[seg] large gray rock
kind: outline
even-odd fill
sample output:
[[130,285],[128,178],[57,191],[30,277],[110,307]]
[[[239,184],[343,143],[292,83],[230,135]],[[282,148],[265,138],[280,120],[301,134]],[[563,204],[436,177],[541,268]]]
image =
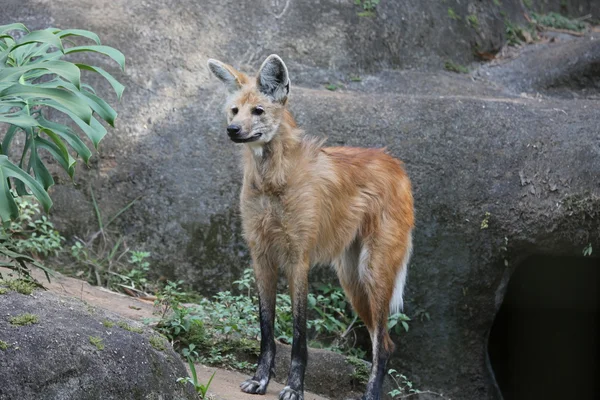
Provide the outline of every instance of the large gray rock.
[[[123,319],[103,310],[94,308],[76,299],[58,296],[48,292],[36,291],[29,296],[11,292],[0,296],[0,339],[9,345],[5,351],[0,350],[0,400],[127,400],[190,400],[198,398],[190,385],[183,386],[176,382],[177,378],[187,376],[187,372],[180,358],[165,340],[138,323]],[[12,325],[10,319],[28,313],[37,315],[38,323],[22,326]],[[155,348],[148,340],[153,336],[157,337],[157,346],[163,345],[164,349]],[[119,321],[129,328],[139,329],[141,333],[129,331],[118,325]],[[91,338],[98,338],[102,341],[96,346]],[[115,324],[111,327],[105,326],[107,320]]]
[[[59,173],[61,183],[52,191],[56,203],[52,213],[64,231],[81,236],[94,227],[88,185],[93,187],[102,209],[110,215],[138,196],[142,197],[119,221],[119,229],[130,238],[128,245],[152,251],[158,274],[183,279],[206,294],[229,288],[249,262],[241,234],[237,207],[241,175],[236,147],[226,138],[221,110],[225,94],[220,83],[209,79],[205,64],[208,57],[218,58],[245,70],[255,70],[268,53],[280,53],[290,67],[292,82],[291,107],[301,125],[311,134],[328,137],[328,144],[387,146],[391,153],[403,159],[414,185],[417,216],[414,257],[410,267],[406,312],[411,316],[429,314],[432,321],[413,320],[409,333],[395,340],[400,344],[391,365],[403,371],[421,389],[433,389],[461,399],[493,399],[498,393],[486,359],[487,336],[513,270],[529,254],[579,255],[588,242],[600,248],[600,119],[598,99],[567,100],[535,95],[542,86],[509,84],[523,80],[504,78],[503,73],[459,75],[430,70],[450,58],[463,64],[471,60],[476,43],[481,51],[499,49],[504,26],[502,10],[512,22],[522,20],[523,7],[519,1],[502,1],[502,9],[475,1],[381,1],[375,17],[358,17],[354,1],[284,2],[263,0],[252,2],[77,1],[27,2],[8,0],[0,17],[0,23],[22,21],[33,27],[55,26],[88,28],[100,34],[105,43],[121,49],[128,57],[127,70],[120,76],[127,87],[116,129],[111,131],[89,169],[78,170],[79,192]],[[545,66],[531,61],[531,71],[511,70],[531,82]],[[467,14],[478,15],[479,30],[466,25]],[[323,90],[327,82],[346,86],[334,92]],[[349,75],[361,74],[362,82],[351,82]],[[114,70],[108,61],[93,59],[102,66]],[[425,66],[419,70],[392,70],[410,66]],[[593,63],[594,54],[576,60]],[[449,7],[462,19],[447,16]],[[554,43],[540,49],[553,52]],[[490,227],[480,229],[484,218]]]

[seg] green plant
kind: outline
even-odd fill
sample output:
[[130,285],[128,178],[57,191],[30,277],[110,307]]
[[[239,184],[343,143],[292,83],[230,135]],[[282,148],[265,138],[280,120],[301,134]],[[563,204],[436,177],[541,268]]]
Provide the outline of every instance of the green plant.
[[415,388],[412,382],[404,375],[400,373],[394,369],[389,369],[388,374],[394,383],[394,389],[387,393],[393,398],[396,399],[403,399],[411,397],[415,395],[427,395],[427,398],[434,397],[446,398],[443,394],[427,390],[423,391]]
[[484,217],[481,223],[480,228],[481,229],[488,229],[489,227],[489,220],[491,216],[492,215],[488,212],[485,212]]
[[135,333],[139,333],[139,334],[143,333],[143,329],[136,327],[134,327],[130,325],[123,321],[118,321],[117,324],[119,327],[127,331]]
[[10,344],[2,340],[0,340],[0,350],[5,351],[10,347]]
[[450,18],[454,20],[459,20],[461,19],[460,16],[458,16],[452,8],[448,8],[447,12],[449,17]]
[[2,295],[8,293],[8,289],[6,288],[0,287],[0,295]]
[[9,321],[12,325],[17,326],[21,326],[35,324],[39,322],[39,318],[36,314],[25,313],[14,317],[10,317]]
[[49,221],[47,217],[43,215],[40,216],[40,211],[38,203],[30,196],[23,196],[15,199],[19,212],[19,216],[9,222],[8,227],[0,227],[0,236],[7,240],[11,240],[16,251],[29,254],[46,256],[51,255],[56,255],[62,248],[62,243],[65,239],[54,228],[53,223]]
[[335,84],[327,84],[325,87],[326,89],[330,91],[334,91],[338,89],[338,86]]
[[364,361],[356,357],[350,356],[346,358],[346,362],[354,367],[354,369],[351,375],[351,378],[361,385],[367,384],[370,375],[370,371]]
[[590,243],[584,248],[583,252],[583,256],[591,256],[593,251],[592,244]]
[[359,12],[358,11],[358,16],[362,17],[373,16],[375,15],[375,13],[377,6],[380,2],[380,0],[355,0],[355,5],[359,6],[361,7],[363,11]]
[[[18,216],[18,207],[9,188],[14,187],[18,196],[28,195],[27,186],[46,211],[53,205],[46,189],[53,185],[54,180],[40,157],[40,150],[46,150],[72,178],[76,161],[71,154],[69,148],[87,163],[92,153],[71,127],[46,119],[49,109],[55,109],[66,115],[77,125],[96,147],[107,131],[97,119],[98,118],[113,126],[117,114],[107,102],[96,95],[93,87],[81,81],[81,70],[95,72],[106,78],[120,100],[124,87],[103,68],[66,61],[65,56],[83,52],[99,53],[112,58],[124,69],[124,55],[114,48],[102,45],[98,36],[90,31],[74,29],[61,30],[52,28],[32,32],[21,23],[0,26],[0,122],[8,124],[0,149],[0,217],[4,224]],[[9,160],[12,143],[17,134],[24,134],[25,143],[16,166]],[[92,40],[92,45],[78,45],[77,41]],[[13,184],[8,178],[14,178]]]
[[[127,262],[123,261],[130,252],[125,243],[123,237],[119,237],[115,240],[108,229],[115,220],[135,204],[138,198],[134,199],[109,218],[105,219],[98,205],[93,189],[90,187],[91,198],[99,228],[91,234],[86,240],[78,239],[71,247],[71,255],[75,262],[75,267],[84,267],[88,269],[87,279],[90,283],[116,290],[143,293],[149,283],[144,275],[150,269],[143,266],[147,263],[144,259],[148,253],[134,251]],[[143,279],[143,289],[139,286]],[[146,268],[140,272],[139,268]]]
[[188,364],[192,373],[192,378],[188,377],[182,378],[178,378],[177,381],[184,384],[189,383],[193,385],[196,392],[199,395],[200,399],[206,399],[206,395],[214,377],[216,373],[216,371],[212,374],[208,382],[204,385],[198,382],[196,369],[194,363],[188,359]]
[[500,1],[501,0],[493,0],[494,5],[499,6],[501,6],[502,5]]
[[408,323],[411,319],[403,313],[395,313],[390,315],[388,319],[388,328],[390,331],[394,330],[398,334],[402,333],[400,327],[402,327],[406,333],[409,331],[409,327]]
[[478,29],[479,27],[479,22],[477,16],[473,14],[466,16],[466,19],[470,26],[474,28],[474,29]]
[[156,350],[160,351],[164,351],[166,348],[163,338],[157,335],[156,335],[149,337],[149,342]]
[[62,241],[64,240],[54,228],[53,224],[44,216],[39,217],[40,212],[38,204],[33,197],[28,196],[14,198],[19,210],[19,216],[6,224],[0,225],[0,266],[6,267],[14,271],[28,281],[35,282],[29,273],[28,264],[33,265],[43,270],[48,279],[52,272],[32,257],[37,257],[57,254],[62,247]]
[[514,24],[507,20],[505,20],[505,32],[507,41],[510,46],[516,46],[524,42],[530,42],[538,38],[534,25],[530,24],[526,27],[522,27]]
[[547,14],[543,14],[531,13],[532,20],[537,24],[542,26],[547,27],[558,29],[562,29],[580,32],[587,30],[587,25],[585,22],[575,19],[570,19],[558,13],[552,12]]
[[530,10],[531,10],[533,6],[532,1],[533,0],[523,0],[523,3],[526,8]]
[[89,340],[90,344],[94,345],[97,349],[101,351],[105,349],[105,346],[102,338],[94,336],[89,336]]
[[453,62],[448,60],[444,64],[444,68],[449,71],[459,73],[469,73],[469,70],[465,67]]
[[17,279],[0,280],[0,285],[6,286],[7,290],[12,290],[25,295],[30,295],[37,286],[33,281],[26,279],[21,278]]
[[114,327],[115,323],[109,320],[104,320],[102,323],[104,327],[110,328]]

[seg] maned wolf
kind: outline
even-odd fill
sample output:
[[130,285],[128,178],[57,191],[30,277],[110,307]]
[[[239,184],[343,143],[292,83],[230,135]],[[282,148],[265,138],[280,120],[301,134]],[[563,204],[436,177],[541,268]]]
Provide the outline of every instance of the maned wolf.
[[353,307],[369,330],[373,347],[372,369],[364,399],[380,399],[387,360],[395,348],[387,330],[387,315],[402,308],[407,269],[412,247],[412,231],[414,222],[413,201],[410,182],[399,161],[379,149],[340,147],[323,147],[321,141],[305,136],[286,107],[290,84],[287,67],[277,55],[271,55],[263,63],[256,78],[251,78],[228,65],[212,59],[208,61],[209,70],[226,85],[230,94],[226,102],[227,134],[234,143],[242,143],[244,173],[240,204],[244,236],[250,249],[260,298],[261,352],[256,375],[241,384],[242,392],[264,394],[274,369],[275,343],[273,338],[278,270],[282,269],[288,278],[293,304],[294,328],[291,365],[287,385],[279,395],[280,400],[303,400],[304,375],[307,362],[306,313],[309,268],[316,264],[332,264]]

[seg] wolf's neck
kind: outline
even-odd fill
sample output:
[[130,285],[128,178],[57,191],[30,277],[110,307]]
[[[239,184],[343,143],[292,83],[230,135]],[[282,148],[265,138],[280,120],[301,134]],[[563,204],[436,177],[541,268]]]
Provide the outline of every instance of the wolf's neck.
[[244,178],[248,184],[260,191],[274,193],[280,193],[285,189],[289,175],[293,169],[300,151],[302,138],[302,132],[296,128],[295,124],[292,119],[290,124],[285,117],[277,132],[271,141],[263,145],[259,148],[248,145],[244,150]]

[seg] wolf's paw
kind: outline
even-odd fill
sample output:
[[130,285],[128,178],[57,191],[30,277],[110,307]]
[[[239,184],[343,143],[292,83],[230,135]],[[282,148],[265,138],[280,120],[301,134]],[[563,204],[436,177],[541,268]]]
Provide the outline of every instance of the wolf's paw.
[[259,381],[252,379],[248,379],[240,384],[240,387],[243,392],[251,394],[258,394],[262,395],[266,392],[268,381],[264,379]]
[[279,396],[279,400],[304,400],[303,393],[301,392],[296,391],[292,389],[288,386],[287,386],[280,392]]

